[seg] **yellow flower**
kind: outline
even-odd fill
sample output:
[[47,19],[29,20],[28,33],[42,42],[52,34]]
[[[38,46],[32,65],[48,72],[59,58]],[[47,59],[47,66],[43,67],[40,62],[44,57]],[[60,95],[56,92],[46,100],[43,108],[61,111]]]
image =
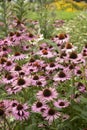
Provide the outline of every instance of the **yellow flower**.
[[59,10],[64,10],[70,12],[77,11],[79,8],[79,10],[86,9],[87,7],[87,3],[83,2],[76,2],[72,0],[59,0],[61,1],[55,0],[55,2],[51,3],[51,6],[53,6],[57,8]]

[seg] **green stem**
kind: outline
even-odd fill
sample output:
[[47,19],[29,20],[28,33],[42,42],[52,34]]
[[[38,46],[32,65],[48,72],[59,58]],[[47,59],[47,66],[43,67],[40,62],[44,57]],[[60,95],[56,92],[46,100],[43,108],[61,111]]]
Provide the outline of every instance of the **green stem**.
[[[4,128],[6,128],[6,123],[8,127],[8,130],[12,130],[10,126],[10,124],[6,118],[4,116],[4,121],[5,125],[4,123],[5,127]],[[5,130],[7,129],[3,129]]]
[[7,16],[6,12],[7,14],[6,1],[4,0],[3,1],[2,5],[3,9],[3,18],[5,29],[5,36],[9,35],[8,34],[8,29],[7,20]]

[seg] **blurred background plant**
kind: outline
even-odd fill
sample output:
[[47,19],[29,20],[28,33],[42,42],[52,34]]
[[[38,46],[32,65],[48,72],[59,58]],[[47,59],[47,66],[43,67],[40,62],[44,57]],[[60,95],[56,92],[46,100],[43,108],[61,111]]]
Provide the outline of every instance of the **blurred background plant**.
[[29,3],[25,0],[17,0],[17,1],[13,3],[13,8],[14,16],[16,16],[16,17],[20,22],[24,22],[27,18],[27,16],[29,9]]
[[8,25],[9,27],[9,22],[11,21],[9,21],[11,14],[11,6],[9,2],[5,0],[1,0],[3,1],[0,1],[0,38],[4,37],[2,36],[7,36],[8,34],[9,28]]
[[63,10],[67,11],[72,12],[80,10],[86,10],[87,8],[87,3],[84,1],[77,2],[72,0],[56,0],[52,3],[50,4],[56,5],[57,9],[59,10]]
[[51,8],[49,13],[49,7],[51,2],[53,2],[53,0],[39,0],[37,1],[38,7],[38,11],[37,9],[39,23],[40,25],[40,30],[44,37],[45,38],[47,39],[48,38],[51,36],[54,30],[53,22],[55,18],[55,12],[54,8]]
[[[0,5],[0,25],[1,23],[0,30],[0,37],[7,36],[10,29],[9,30],[9,26],[15,19],[20,23],[26,23],[27,27],[28,26],[30,25],[30,21],[34,20],[39,22],[39,31],[46,39],[50,37],[54,34],[55,30],[53,24],[55,20],[65,20],[66,22],[70,20],[70,22],[65,24],[67,24],[66,26],[70,26],[68,24],[73,23],[75,27],[77,26],[78,30],[83,26],[79,27],[80,22],[78,21],[79,22],[78,27],[76,24],[76,20],[74,19],[78,19],[75,17],[79,17],[80,14],[83,10],[85,15],[86,13],[87,3],[83,1],[79,2],[78,2],[71,0],[1,0]],[[85,20],[82,21],[86,24]],[[86,31],[84,29],[80,31]],[[12,29],[15,30],[15,28]],[[82,22],[81,24],[83,24]],[[82,32],[84,33],[86,32]]]
[[76,45],[80,45],[79,48],[80,51],[83,45],[84,46],[85,43],[87,43],[87,14],[84,12],[81,13],[81,14],[76,17],[72,20],[68,21],[70,22],[65,22],[63,26],[59,29],[57,30],[58,34],[60,32],[68,32],[66,33],[70,34],[71,38],[71,42],[75,44]]

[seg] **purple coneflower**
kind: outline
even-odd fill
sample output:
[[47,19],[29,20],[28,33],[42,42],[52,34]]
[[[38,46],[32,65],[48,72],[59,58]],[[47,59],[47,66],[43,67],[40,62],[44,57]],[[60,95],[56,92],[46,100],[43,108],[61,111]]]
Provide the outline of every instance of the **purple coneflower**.
[[83,73],[80,67],[78,66],[76,66],[74,70],[75,77],[76,76],[82,76],[82,72]]
[[59,100],[54,102],[54,106],[60,108],[65,108],[69,106],[70,104],[70,102],[66,100],[60,99]]
[[52,58],[56,56],[57,54],[54,52],[49,51],[51,50],[49,50],[45,49],[41,50],[35,54],[42,56],[40,57],[48,58]]
[[42,101],[52,101],[52,100],[57,98],[58,94],[56,90],[54,89],[56,88],[53,88],[49,87],[51,88],[46,88],[42,91],[39,91],[37,94],[37,98],[41,100]]
[[72,45],[72,43],[67,42],[65,45],[65,46],[62,50],[66,52],[67,53],[69,53],[76,50],[77,48],[77,47]]
[[17,77],[17,75],[12,73],[10,74],[6,74],[5,77],[2,78],[2,83],[9,84],[10,83],[14,83],[12,82],[16,81]]
[[69,41],[69,35],[67,34],[62,33],[58,35],[56,35],[53,39],[53,41],[56,42],[58,46],[60,46]]
[[16,79],[15,82],[12,83],[12,86],[15,86],[19,88],[22,87],[20,88],[25,88],[31,85],[31,79],[26,77],[20,77]]
[[39,101],[37,102],[35,102],[32,106],[32,108],[31,108],[33,112],[42,112],[40,111],[45,110],[49,107],[44,103]]
[[54,76],[53,80],[56,81],[65,81],[70,79],[70,74],[65,70],[61,70],[57,73],[59,74],[54,75]]
[[63,114],[62,116],[61,114],[62,121],[65,121],[69,119],[71,117],[67,114]]
[[18,74],[20,73],[18,72],[21,72],[23,70],[21,66],[17,64],[14,64],[16,65],[12,68],[10,72],[12,72]]
[[29,114],[28,110],[29,108],[26,103],[25,104],[21,105],[23,104],[17,104],[17,106],[13,108],[13,115],[16,119],[17,120],[27,120],[29,118]]
[[28,34],[27,35],[27,39],[30,41],[34,40],[35,38],[34,34],[30,33]]
[[22,54],[18,52],[17,52],[14,54],[15,55],[10,58],[14,61],[15,60],[22,60],[28,57],[24,54]]
[[50,63],[46,66],[46,70],[49,71],[53,71],[57,69],[62,67],[63,66],[56,63],[52,62]]
[[82,82],[78,82],[76,86],[79,91],[79,92],[83,93],[86,92],[86,87]]
[[43,76],[39,76],[35,75],[33,76],[31,81],[33,86],[40,86],[44,87],[45,86],[47,82],[46,83],[46,78]]
[[74,63],[78,64],[79,63],[83,63],[84,61],[84,59],[83,59],[81,54],[77,54],[74,50],[74,52],[72,52],[68,55],[67,60],[68,60]]
[[61,114],[54,109],[53,108],[49,108],[47,109],[44,111],[43,111],[42,115],[44,118],[44,119],[48,121],[50,125],[54,120],[55,120],[60,117]]
[[21,91],[22,89],[22,87],[10,85],[7,85],[5,88],[5,89],[9,96],[10,95],[15,94]]
[[10,71],[11,71],[11,70],[15,65],[15,63],[10,60],[9,60],[3,65],[5,66],[3,66],[5,70]]
[[23,45],[22,48],[22,50],[26,52],[30,50],[30,45]]

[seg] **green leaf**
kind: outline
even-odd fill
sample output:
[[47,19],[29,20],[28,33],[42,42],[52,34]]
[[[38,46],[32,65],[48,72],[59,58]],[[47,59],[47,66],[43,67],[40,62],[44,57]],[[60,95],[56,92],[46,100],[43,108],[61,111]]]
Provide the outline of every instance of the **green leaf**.
[[48,44],[53,46],[55,49],[55,50],[59,50],[56,48],[58,48],[56,43],[55,43],[48,39],[44,39],[43,41],[48,43]]
[[82,101],[80,102],[87,103],[87,98],[83,97],[82,96],[80,100]]
[[28,126],[24,129],[27,130],[38,130],[38,128],[36,124],[32,124]]
[[79,119],[81,117],[78,116],[73,117],[70,121],[73,122],[75,120]]

